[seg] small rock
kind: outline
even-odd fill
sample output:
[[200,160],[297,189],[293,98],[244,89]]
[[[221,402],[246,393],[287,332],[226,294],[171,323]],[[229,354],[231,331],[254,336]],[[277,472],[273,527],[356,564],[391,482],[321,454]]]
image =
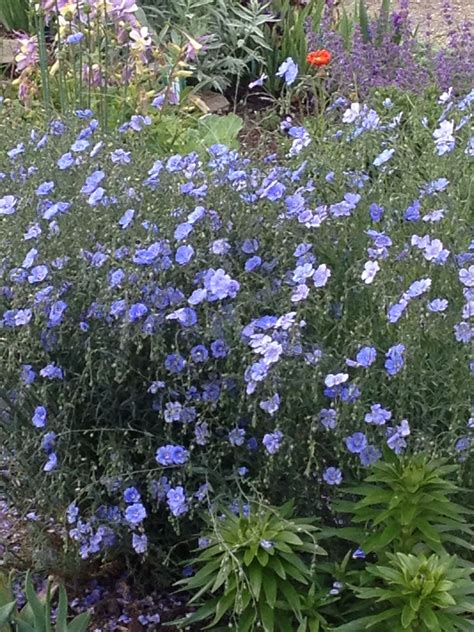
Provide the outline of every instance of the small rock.
[[191,96],[190,97],[191,102],[205,114],[212,113],[224,113],[229,111],[230,107],[230,102],[224,95],[210,91],[203,91]]

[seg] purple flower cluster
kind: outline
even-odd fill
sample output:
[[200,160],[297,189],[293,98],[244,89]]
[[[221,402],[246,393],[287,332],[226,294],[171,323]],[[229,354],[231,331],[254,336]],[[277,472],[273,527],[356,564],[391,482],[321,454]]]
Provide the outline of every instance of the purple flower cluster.
[[[365,34],[357,24],[349,41],[331,24],[331,3],[327,2],[327,8],[318,32],[308,31],[308,45],[311,50],[325,48],[331,51],[332,59],[327,79],[327,87],[331,92],[347,94],[355,89],[359,96],[365,98],[373,90],[378,88],[393,87],[410,92],[421,92],[433,86],[441,90],[452,88],[460,92],[472,87],[474,78],[474,40],[471,23],[466,20],[456,27],[449,2],[444,2],[445,10],[443,14],[448,35],[442,47],[435,43],[428,18],[426,32],[421,31],[411,22],[408,0],[402,0],[399,10],[393,10],[386,24],[384,16],[372,20]],[[440,138],[440,155],[452,148],[454,140],[448,127]],[[388,154],[383,154],[382,162],[388,158]]]

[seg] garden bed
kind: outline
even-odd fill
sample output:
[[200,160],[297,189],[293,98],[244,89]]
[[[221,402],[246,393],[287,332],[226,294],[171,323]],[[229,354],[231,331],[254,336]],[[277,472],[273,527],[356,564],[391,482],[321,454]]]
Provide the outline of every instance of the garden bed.
[[[35,34],[20,37],[11,81],[0,102],[0,439],[1,443],[0,558],[12,581],[0,574],[0,623],[54,619],[61,628],[69,614],[83,616],[72,625],[76,632],[164,630],[200,629],[277,632],[353,631],[371,629],[469,630],[472,624],[474,411],[472,407],[474,283],[472,187],[474,80],[467,29],[447,38],[443,50],[431,49],[397,13],[372,19],[360,8],[355,20],[318,9],[318,0],[304,5],[275,0],[269,15],[258,4],[212,1],[203,16],[199,6],[180,16],[180,7],[165,2],[147,18],[128,3],[93,6],[92,13],[61,15],[49,4]],[[230,112],[203,115],[206,106],[195,98],[211,85],[230,94]],[[43,589],[47,575],[68,588],[69,606],[59,586]],[[151,33],[172,17],[182,30]],[[221,31],[210,37],[207,28],[217,23]]]

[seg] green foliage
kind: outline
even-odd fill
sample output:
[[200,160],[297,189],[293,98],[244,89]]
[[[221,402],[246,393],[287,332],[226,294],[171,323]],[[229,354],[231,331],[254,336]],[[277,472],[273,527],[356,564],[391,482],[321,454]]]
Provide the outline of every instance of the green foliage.
[[288,0],[277,0],[272,3],[272,9],[277,17],[275,24],[270,24],[265,27],[265,31],[268,43],[265,54],[265,69],[269,77],[266,85],[272,93],[276,91],[281,82],[275,75],[279,66],[286,58],[291,57],[299,66],[300,70],[304,71],[307,67],[306,57],[308,53],[307,32],[308,24],[310,24],[313,31],[318,31],[321,23],[325,5],[325,0],[311,0],[303,7],[298,6]]
[[[358,25],[364,44],[372,43],[376,46],[382,46],[384,38],[391,30],[390,16],[391,0],[382,0],[379,12],[375,20],[371,20],[367,7],[367,0],[356,0],[354,12],[350,14],[347,10],[343,8],[342,13],[335,27],[343,37],[344,45],[346,49],[350,49],[352,45],[354,29]],[[400,39],[400,34],[393,32],[392,34],[393,40],[399,43]]]
[[233,87],[237,91],[243,77],[255,72],[264,62],[264,55],[269,46],[264,35],[264,25],[273,19],[268,13],[268,5],[255,0],[251,0],[245,5],[234,0],[186,0],[182,2],[167,0],[154,3],[148,0],[144,3],[144,9],[150,21],[159,29],[169,28],[172,39],[179,41],[184,39],[186,33],[191,33],[198,41],[202,39],[204,47],[195,60],[195,76],[199,87],[206,87],[221,91]]
[[360,0],[359,2],[358,15],[360,28],[362,36],[364,42],[367,43],[371,40],[370,23],[367,9],[366,5],[365,0]]
[[357,598],[374,602],[377,612],[337,628],[338,632],[354,632],[373,629],[380,630],[381,626],[394,632],[451,632],[472,630],[472,619],[468,620],[465,615],[474,613],[474,583],[472,579],[473,569],[461,565],[455,556],[433,554],[429,556],[397,553],[387,555],[388,561],[387,565],[372,565],[367,568],[370,586],[354,587]]
[[28,0],[1,0],[0,5],[0,24],[10,31],[27,31],[29,26],[28,13]]
[[204,152],[209,147],[215,144],[222,144],[232,148],[238,147],[238,136],[243,126],[243,122],[241,118],[234,114],[228,114],[224,116],[213,114],[203,116],[199,119],[195,128],[189,130],[185,140],[186,143],[183,149],[187,152],[194,151]]
[[200,569],[193,577],[177,582],[187,591],[196,592],[189,603],[204,602],[198,610],[184,621],[188,624],[212,618],[212,622],[204,629],[212,628],[226,616],[232,618],[236,632],[246,632],[259,625],[265,632],[282,631],[315,632],[325,627],[325,619],[317,610],[324,600],[314,584],[312,568],[306,560],[325,553],[317,544],[315,538],[316,527],[311,519],[296,519],[292,517],[294,503],[290,502],[279,509],[254,505],[248,515],[237,516],[227,511],[214,520],[212,532],[206,536],[208,546],[201,550],[193,562]]
[[21,611],[16,612],[16,603],[11,588],[10,578],[0,575],[0,632],[87,632],[90,619],[89,613],[82,613],[68,623],[68,601],[66,591],[63,585],[59,585],[59,596],[55,627],[51,626],[52,598],[58,587],[49,580],[44,594],[37,594],[34,589],[33,583],[29,572],[26,577],[25,588],[27,603]]
[[186,116],[181,112],[174,112],[170,109],[166,112],[153,116],[153,122],[147,140],[148,145],[159,155],[167,155],[173,152],[187,153],[195,151],[201,154],[205,153],[208,147],[214,144],[222,144],[235,149],[239,146],[238,136],[244,124],[240,117],[232,113],[224,116],[209,114],[198,117],[191,115]]
[[[361,544],[365,553],[374,552],[381,554],[390,549],[398,552],[409,553],[423,549],[442,554],[446,545],[452,544],[473,550],[472,541],[473,530],[469,528],[465,516],[469,511],[449,499],[460,491],[457,485],[448,478],[459,469],[457,465],[448,465],[445,460],[428,458],[424,455],[402,458],[392,457],[387,453],[385,461],[375,464],[371,473],[365,480],[363,485],[348,489],[348,493],[362,497],[356,502],[341,501],[334,504],[335,510],[350,514],[353,526],[331,531],[342,537]],[[459,534],[470,537],[471,542],[465,541]]]

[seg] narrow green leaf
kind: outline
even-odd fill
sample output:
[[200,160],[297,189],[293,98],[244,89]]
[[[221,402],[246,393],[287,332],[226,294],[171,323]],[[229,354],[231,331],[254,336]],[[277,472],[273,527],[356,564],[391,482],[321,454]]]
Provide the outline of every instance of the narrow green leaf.
[[359,5],[359,22],[362,36],[365,43],[367,43],[371,40],[370,29],[370,25],[369,18],[365,2],[364,0],[360,0]]
[[286,600],[293,611],[297,616],[301,614],[301,603],[300,598],[294,587],[288,582],[279,582],[279,588],[285,597]]
[[248,548],[245,552],[243,560],[245,565],[249,566],[253,560],[256,554],[256,550],[252,547],[253,548]]
[[257,614],[255,608],[251,607],[252,608],[246,608],[244,612],[239,619],[237,632],[249,632],[253,625],[255,621]]
[[33,584],[31,578],[30,573],[28,573],[26,579],[26,590],[27,602],[32,611],[34,616],[34,620],[35,632],[44,632],[45,630],[44,620],[46,607],[38,598],[34,590]]
[[274,556],[272,556],[269,560],[268,567],[275,571],[276,574],[283,579],[286,579],[286,574],[285,569],[282,563],[278,557]]
[[416,616],[416,612],[412,610],[412,609],[409,604],[406,604],[403,609],[402,612],[401,619],[402,627],[405,629],[409,629],[412,623]]
[[89,613],[82,613],[77,616],[69,623],[67,628],[67,632],[87,632],[90,620],[91,617]]
[[261,620],[265,632],[274,632],[274,628],[275,622],[274,617],[275,613],[273,609],[269,607],[266,603],[261,603],[259,608],[260,612]]
[[14,601],[0,607],[0,626],[6,626],[9,622],[14,611],[16,607],[16,602]]
[[280,540],[282,540],[287,543],[297,546],[299,546],[303,545],[303,542],[300,537],[295,534],[295,533],[288,531],[281,531],[278,536]]
[[277,592],[277,581],[274,574],[266,571],[263,577],[263,587],[266,598],[269,606],[273,609],[275,605]]
[[436,615],[433,610],[428,606],[424,606],[420,611],[420,616],[421,620],[430,632],[437,632],[442,628],[440,628],[438,619]]
[[436,529],[431,526],[427,521],[419,517],[416,522],[416,525],[429,542],[436,544],[440,544],[441,542],[440,536]]
[[235,591],[231,591],[223,596],[218,600],[215,610],[215,616],[211,624],[204,629],[211,628],[217,624],[231,608],[234,602],[235,598]]
[[262,569],[259,564],[256,562],[249,567],[249,580],[252,593],[255,600],[258,601],[260,594],[263,578],[263,573]]

